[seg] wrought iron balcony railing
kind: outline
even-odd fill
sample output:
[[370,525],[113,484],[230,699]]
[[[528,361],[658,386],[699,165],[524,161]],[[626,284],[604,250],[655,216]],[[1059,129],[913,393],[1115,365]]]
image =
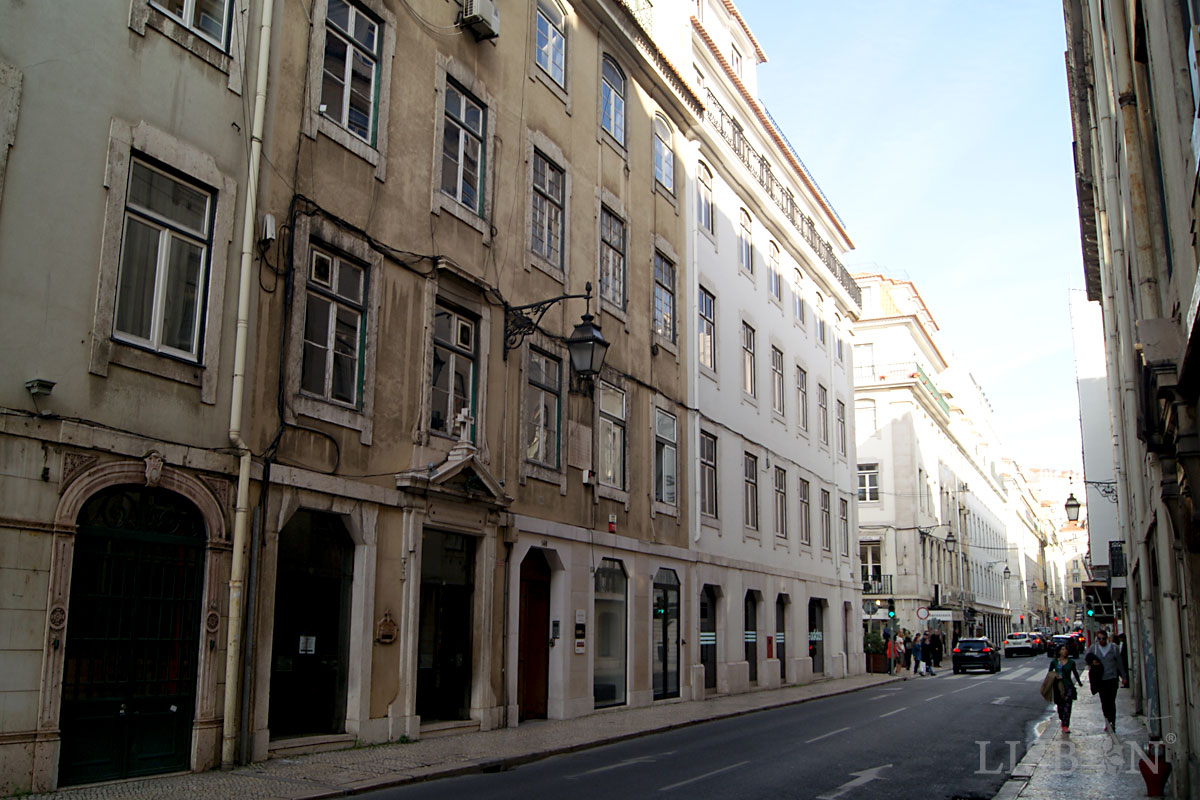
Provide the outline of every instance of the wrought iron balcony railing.
[[892,594],[892,583],[893,575],[887,574],[885,575],[877,575],[870,579],[864,579],[862,582],[862,593],[865,595],[888,595]]
[[918,362],[910,361],[887,364],[856,364],[854,368],[855,383],[861,386],[883,382],[916,380],[925,388],[943,411],[948,415],[951,410],[948,403]]

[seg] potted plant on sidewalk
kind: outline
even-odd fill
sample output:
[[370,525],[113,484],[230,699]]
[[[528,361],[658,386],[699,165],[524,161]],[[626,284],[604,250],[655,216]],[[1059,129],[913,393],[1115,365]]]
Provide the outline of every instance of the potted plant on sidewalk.
[[880,634],[873,631],[868,631],[864,633],[863,643],[866,662],[866,672],[871,673],[887,673],[886,650],[886,645]]

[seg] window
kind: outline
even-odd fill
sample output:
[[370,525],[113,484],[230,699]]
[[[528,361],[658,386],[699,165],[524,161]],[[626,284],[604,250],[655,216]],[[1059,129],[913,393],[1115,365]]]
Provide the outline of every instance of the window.
[[357,408],[361,406],[362,386],[362,356],[364,348],[364,303],[367,273],[363,268],[329,252],[313,248],[307,285],[301,382],[301,390],[309,395]]
[[757,531],[759,527],[758,470],[758,458],[750,453],[744,453],[744,523],[747,528]]
[[828,410],[827,406],[828,400],[828,393],[826,387],[819,384],[818,387],[819,434],[821,443],[828,445],[829,441]]
[[840,400],[836,402],[836,418],[838,442],[838,453],[842,455],[847,455],[846,408],[844,402]]
[[780,255],[778,246],[773,242],[769,242],[768,247],[769,258],[768,271],[768,287],[771,297],[778,301],[781,301],[782,295],[781,275],[779,269],[779,259]]
[[796,321],[803,325],[806,320],[806,303],[802,294],[802,272],[796,269],[794,275],[793,313]]
[[717,488],[717,436],[701,431],[699,444],[700,466],[701,513],[713,517],[718,517]]
[[831,497],[829,492],[825,490],[821,490],[820,497],[822,548],[827,551],[831,551]]
[[772,394],[772,407],[775,412],[782,415],[785,411],[783,368],[783,352],[777,348],[771,347]]
[[775,534],[782,538],[786,538],[788,534],[787,527],[787,477],[786,470],[775,466],[774,473],[774,501],[775,523]]
[[624,75],[611,57],[605,56],[602,63],[601,100],[601,126],[620,145],[624,146],[625,110],[625,93],[626,83]]
[[823,316],[819,312],[816,316],[816,322],[817,336],[818,340],[822,345],[826,344],[826,322]]
[[677,421],[675,416],[656,408],[655,415],[655,500],[671,505],[677,505]]
[[842,556],[849,556],[849,543],[850,539],[849,528],[849,502],[845,499],[839,499],[840,550]]
[[476,321],[438,303],[435,311],[433,348],[432,392],[430,429],[453,436],[456,416],[465,409],[469,415],[474,416],[476,375]]
[[565,175],[563,170],[552,162],[539,151],[533,150],[533,182],[531,225],[531,250],[548,261],[554,266],[562,268]]
[[840,335],[835,338],[835,350],[836,360],[839,362],[844,362],[844,341]]
[[698,171],[697,194],[697,204],[698,222],[700,229],[712,234],[714,230],[714,216],[712,174],[706,165],[700,163]]
[[447,80],[445,96],[445,116],[442,149],[442,192],[475,214],[483,216],[483,164],[486,109],[454,82]]
[[736,47],[731,47],[731,66],[735,74],[740,77],[742,74],[742,56]]
[[377,80],[380,57],[379,23],[364,13],[359,7],[344,0],[328,0],[321,88],[320,113],[370,145],[375,145]]
[[553,469],[558,469],[560,465],[561,399],[561,383],[562,367],[561,360],[531,348],[527,388],[526,407],[529,416],[527,428],[526,459]]
[[602,206],[600,224],[600,296],[623,310],[625,306],[625,223],[607,208]]
[[879,500],[879,463],[858,464],[858,498],[860,502],[875,502]]
[[742,327],[743,335],[743,388],[746,394],[756,398],[755,349],[755,332],[753,328],[744,322]]
[[151,350],[197,362],[201,360],[201,340],[207,293],[207,277],[215,196],[213,191],[185,181],[134,157],[130,162],[113,331],[113,337]]
[[604,557],[595,571],[594,590],[595,651],[593,659],[594,705],[598,707],[620,705],[626,702],[627,637],[626,632],[628,579],[621,561]]
[[674,192],[673,172],[674,166],[674,157],[671,145],[672,134],[670,128],[661,116],[656,115],[653,125],[654,133],[653,151],[654,157],[654,173],[656,182],[672,193]]
[[810,486],[809,482],[801,477],[799,484],[799,510],[800,514],[799,519],[799,536],[801,543],[807,545],[811,543],[811,519]]
[[798,410],[800,428],[804,431],[809,430],[808,413],[807,374],[805,369],[797,367],[797,376]]
[[565,16],[561,7],[553,0],[538,0],[536,19],[536,43],[535,60],[539,67],[561,87],[565,87]]
[[751,219],[746,209],[741,209],[739,215],[740,223],[738,237],[738,267],[752,274],[754,269],[751,224]]
[[657,335],[673,343],[675,339],[675,265],[656,250],[654,258],[654,296],[653,319],[654,330]]
[[698,344],[699,359],[701,365],[715,371],[715,296],[700,286],[698,305],[699,309]]
[[224,50],[227,45],[227,35],[230,13],[230,0],[158,0],[154,4],[179,21],[186,27]]
[[882,561],[882,545],[877,542],[870,543],[860,542],[860,571],[864,594],[868,593],[877,594],[882,593],[883,568]]
[[626,411],[625,393],[613,386],[602,383],[600,389],[599,416],[599,480],[601,484],[621,490],[625,490]]

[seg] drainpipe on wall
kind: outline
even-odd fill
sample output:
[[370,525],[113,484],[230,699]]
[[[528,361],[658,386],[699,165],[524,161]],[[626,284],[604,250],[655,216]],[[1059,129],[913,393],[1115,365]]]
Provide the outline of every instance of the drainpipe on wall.
[[221,764],[226,768],[233,766],[237,753],[238,721],[241,675],[239,660],[245,645],[242,638],[244,602],[243,592],[247,563],[247,541],[250,495],[251,450],[244,439],[242,428],[249,327],[253,251],[255,240],[258,179],[261,160],[274,0],[263,0],[257,58],[256,89],[243,221],[233,379],[231,394],[229,440],[239,451],[239,466],[230,579]]

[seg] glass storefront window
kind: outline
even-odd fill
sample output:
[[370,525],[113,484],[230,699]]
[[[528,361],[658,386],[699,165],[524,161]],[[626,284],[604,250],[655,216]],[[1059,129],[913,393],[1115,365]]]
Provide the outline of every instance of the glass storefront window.
[[620,561],[606,558],[602,560],[595,573],[594,608],[595,642],[593,672],[594,704],[596,708],[626,704],[626,671],[627,667],[626,626],[627,589],[628,581],[624,567]]

